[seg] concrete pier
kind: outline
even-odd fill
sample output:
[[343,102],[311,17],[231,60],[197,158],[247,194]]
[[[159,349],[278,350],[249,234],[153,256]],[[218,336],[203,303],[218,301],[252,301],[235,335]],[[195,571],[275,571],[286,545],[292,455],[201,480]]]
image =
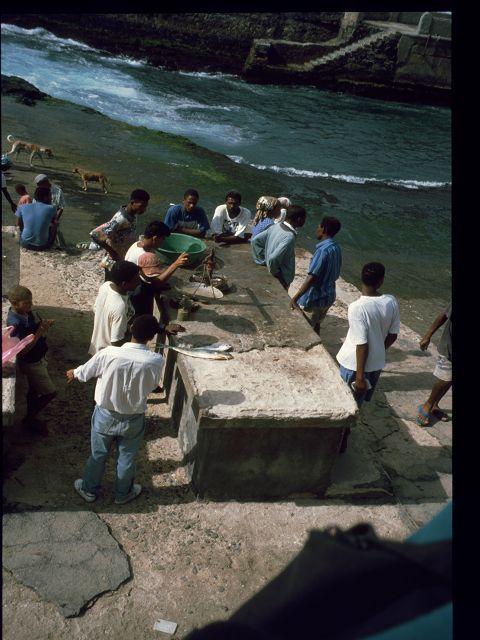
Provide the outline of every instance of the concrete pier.
[[[214,498],[259,499],[282,497],[296,493],[309,492],[322,496],[328,488],[344,430],[356,422],[357,406],[350,391],[339,377],[337,367],[306,320],[290,310],[288,295],[277,280],[263,267],[252,262],[250,245],[220,246],[209,243],[209,248],[215,246],[219,272],[227,277],[232,289],[221,298],[204,303],[183,324],[189,332],[175,340],[195,347],[221,341],[233,345],[233,359],[224,361],[198,359],[168,351],[165,384],[180,445],[194,489],[200,496]],[[183,269],[176,272],[177,280],[188,282],[191,272]]]

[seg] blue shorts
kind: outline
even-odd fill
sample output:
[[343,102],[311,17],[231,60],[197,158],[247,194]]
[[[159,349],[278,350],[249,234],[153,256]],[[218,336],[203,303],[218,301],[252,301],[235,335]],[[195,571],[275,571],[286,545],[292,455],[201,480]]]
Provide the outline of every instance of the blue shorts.
[[[358,394],[352,391],[359,407],[363,401],[370,401],[381,374],[381,370],[371,372],[365,372],[365,378],[371,383],[371,388],[367,392],[362,394]],[[351,370],[344,367],[340,364],[340,375],[342,379],[350,385],[354,381],[356,377],[356,371]]]

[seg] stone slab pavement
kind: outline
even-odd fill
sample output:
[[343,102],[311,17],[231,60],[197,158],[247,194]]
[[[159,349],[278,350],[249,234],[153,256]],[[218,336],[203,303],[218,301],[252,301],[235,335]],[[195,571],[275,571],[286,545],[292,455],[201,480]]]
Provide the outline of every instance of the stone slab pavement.
[[3,564],[21,583],[32,588],[43,598],[54,603],[65,617],[77,616],[82,610],[102,593],[114,590],[131,577],[129,563],[126,555],[112,536],[104,522],[94,513],[87,511],[77,511],[51,512],[26,512],[15,514],[4,514],[3,519]]

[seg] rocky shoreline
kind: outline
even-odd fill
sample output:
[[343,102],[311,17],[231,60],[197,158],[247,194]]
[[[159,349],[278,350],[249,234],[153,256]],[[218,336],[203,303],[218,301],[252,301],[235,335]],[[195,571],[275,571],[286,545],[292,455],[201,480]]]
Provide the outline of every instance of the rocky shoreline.
[[[423,13],[397,14],[405,22],[387,26],[393,15],[388,13],[322,12],[239,13],[129,14],[3,14],[2,21],[28,29],[43,28],[62,38],[72,38],[109,53],[146,61],[153,66],[185,71],[218,72],[239,75],[249,82],[272,84],[299,84],[386,100],[395,100],[421,104],[450,105],[450,73],[451,43],[447,27],[439,27],[446,30],[447,38],[427,30],[421,37],[416,26]],[[379,33],[381,42],[358,48],[352,57],[343,56],[326,64],[316,65],[316,58],[345,49]],[[431,21],[443,21],[443,17],[432,17]]]

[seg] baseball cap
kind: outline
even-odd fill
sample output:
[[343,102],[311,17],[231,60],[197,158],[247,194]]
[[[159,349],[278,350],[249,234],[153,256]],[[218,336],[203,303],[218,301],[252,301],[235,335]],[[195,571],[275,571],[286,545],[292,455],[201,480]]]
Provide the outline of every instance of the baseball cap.
[[45,180],[48,180],[48,176],[44,174],[38,174],[34,179],[34,183],[37,184]]
[[138,265],[141,269],[144,275],[149,276],[155,276],[159,275],[164,271],[164,267],[159,258],[158,255],[152,252],[145,252],[139,256],[138,261]]

